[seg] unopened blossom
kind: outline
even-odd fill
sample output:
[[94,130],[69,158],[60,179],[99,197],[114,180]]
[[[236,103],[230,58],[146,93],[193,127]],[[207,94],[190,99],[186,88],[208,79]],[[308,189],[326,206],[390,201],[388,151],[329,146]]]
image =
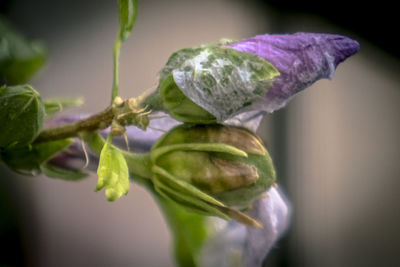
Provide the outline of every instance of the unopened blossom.
[[[234,220],[228,222],[224,220],[214,217],[210,217],[211,224],[217,226],[214,230],[210,232],[210,236],[204,245],[200,257],[200,266],[209,266],[230,267],[233,259],[244,266],[260,266],[270,250],[287,228],[290,218],[290,209],[289,204],[284,195],[276,187],[271,187],[264,196],[260,198],[253,203],[253,208],[246,213],[263,225],[262,229],[255,227],[246,226]],[[150,121],[150,127],[145,131],[135,127],[128,127],[126,133],[132,150],[144,152],[149,151],[152,145],[164,132],[169,130],[180,123],[165,115],[160,114],[159,118]],[[63,151],[49,162],[60,168],[74,170],[79,166],[83,166],[85,161],[85,156],[81,144],[77,141],[67,149]],[[232,125],[241,125],[255,132],[259,125],[261,116],[259,112],[242,113],[228,122]],[[65,116],[53,119],[49,124],[53,126],[63,123],[75,121],[84,117],[80,116]],[[87,170],[95,171],[98,161],[98,157],[89,151],[90,163]],[[115,137],[114,143],[122,147],[126,145],[124,139]],[[104,130],[103,134],[107,135],[109,130]]]

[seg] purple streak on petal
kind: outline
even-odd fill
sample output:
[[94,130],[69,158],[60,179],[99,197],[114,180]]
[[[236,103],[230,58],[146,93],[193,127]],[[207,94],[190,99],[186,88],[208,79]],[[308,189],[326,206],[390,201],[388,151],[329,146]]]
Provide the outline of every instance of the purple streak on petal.
[[360,47],[358,42],[347,37],[339,35],[329,34],[307,33],[295,33],[297,34],[279,35],[259,35],[245,40],[230,44],[229,46],[238,51],[254,54],[266,60],[274,65],[280,73],[280,76],[276,78],[272,87],[266,96],[265,100],[260,107],[268,112],[272,112],[285,106],[286,104],[293,95],[309,86],[316,81],[323,78],[332,78],[337,65],[358,51]]
[[[245,267],[260,267],[268,253],[279,238],[285,231],[289,223],[290,217],[290,210],[288,202],[281,192],[276,188],[272,187],[268,192],[268,196],[260,199],[253,203],[253,209],[248,214],[263,224],[263,229],[251,227],[247,227],[235,221],[230,221],[229,223],[225,223],[219,219],[214,219],[218,229],[204,246],[201,259],[203,266],[224,267],[236,266],[240,259]],[[236,262],[236,265],[231,264]]]

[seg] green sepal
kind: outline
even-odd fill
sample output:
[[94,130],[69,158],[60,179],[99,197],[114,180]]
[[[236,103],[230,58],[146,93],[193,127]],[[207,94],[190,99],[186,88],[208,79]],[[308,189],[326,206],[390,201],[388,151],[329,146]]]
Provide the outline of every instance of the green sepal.
[[84,102],[83,98],[51,98],[53,99],[48,99],[44,100],[44,105],[45,109],[46,119],[50,118],[56,114],[66,109],[73,108],[81,106]]
[[153,182],[155,191],[165,198],[175,202],[190,211],[210,216],[216,216],[226,220],[231,220],[232,218],[246,225],[258,227],[262,227],[260,223],[243,213],[233,209],[190,184],[175,177],[165,170],[157,166],[153,166],[152,170],[154,174],[151,181]]
[[182,144],[175,144],[158,147],[152,150],[151,155],[151,160],[155,163],[158,157],[162,156],[164,154],[179,150],[182,151],[199,151],[208,152],[213,153],[211,152],[225,153],[241,157],[248,157],[247,153],[240,149],[233,147],[233,146],[220,143],[186,143]]
[[88,177],[90,175],[80,170],[70,170],[57,167],[52,165],[48,163],[45,163],[41,165],[41,169],[42,173],[48,177],[52,178],[56,178],[64,180],[73,181],[78,181]]
[[14,147],[1,150],[0,149],[1,159],[8,167],[16,172],[26,175],[36,175],[42,173],[42,168],[41,166],[55,155],[60,152],[66,148],[72,143],[72,139],[62,139],[62,140],[40,143],[31,145],[27,145],[22,147]]
[[98,191],[105,187],[105,192],[106,196],[109,201],[114,201],[120,198],[123,194],[127,194],[130,186],[129,181],[129,172],[127,164],[122,152],[111,144],[112,139],[112,135],[109,135],[101,151],[100,155],[100,159],[97,171],[98,177],[98,183],[96,187],[95,191]]
[[118,0],[119,18],[120,28],[119,37],[121,41],[125,41],[129,36],[131,32],[135,22],[137,15],[138,5],[138,1],[136,0]]
[[[166,111],[173,117],[178,120],[186,123],[209,124],[216,123],[216,117],[197,104],[185,95],[181,90],[176,84],[171,74],[165,78],[160,81],[158,94],[160,95],[159,99],[162,99],[162,105],[157,108]],[[147,100],[148,104],[152,107],[156,106],[159,103],[154,103],[148,100],[159,100],[156,98]]]
[[21,84],[27,82],[32,75],[45,63],[47,55],[47,50],[43,44],[43,43],[36,40],[28,40],[25,38],[10,25],[4,18],[0,17],[0,83],[4,82],[11,85]]
[[0,86],[0,124],[2,129],[0,132],[0,147],[4,148],[10,146],[23,146],[29,144],[37,137],[41,130],[43,125],[45,111],[43,103],[38,92],[29,85],[20,85],[16,86]]
[[217,206],[224,206],[224,204],[215,199],[209,195],[198,189],[192,185],[184,181],[178,179],[163,169],[157,166],[153,166],[152,170],[156,175],[157,179],[161,179],[166,185],[173,189],[177,192],[180,193],[197,198],[201,202],[208,203]]

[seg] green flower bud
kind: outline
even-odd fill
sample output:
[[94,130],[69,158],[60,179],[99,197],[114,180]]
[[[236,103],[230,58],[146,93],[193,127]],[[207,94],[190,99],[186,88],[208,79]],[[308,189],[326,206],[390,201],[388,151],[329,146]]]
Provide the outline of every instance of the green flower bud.
[[142,104],[152,110],[163,110],[179,121],[200,124],[220,123],[241,113],[252,110],[258,110],[260,101],[262,101],[272,85],[275,79],[279,74],[275,67],[265,60],[251,54],[237,51],[222,44],[215,44],[189,48],[179,50],[172,54],[168,61],[161,71],[157,91],[145,99]]
[[209,214],[214,213],[207,208],[211,206],[223,214],[213,214],[224,218],[224,215],[238,219],[236,215],[232,216],[232,212],[238,212],[226,207],[234,205],[248,206],[271,186],[275,180],[275,173],[271,158],[258,137],[246,129],[238,127],[212,124],[208,125],[183,125],[176,127],[159,139],[152,149],[151,154],[154,175],[152,179],[156,190],[162,195],[192,210]]
[[0,122],[2,130],[0,132],[0,148],[4,148],[13,145],[23,146],[32,142],[38,135],[43,125],[45,110],[44,105],[38,92],[28,85],[19,85],[17,86],[4,86],[0,87]]

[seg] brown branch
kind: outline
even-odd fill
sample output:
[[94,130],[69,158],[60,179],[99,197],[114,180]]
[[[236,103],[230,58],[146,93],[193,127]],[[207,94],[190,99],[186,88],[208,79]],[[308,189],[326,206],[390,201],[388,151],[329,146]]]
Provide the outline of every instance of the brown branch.
[[38,143],[43,142],[52,141],[66,138],[79,136],[79,133],[86,131],[93,131],[106,128],[111,125],[114,115],[112,107],[110,107],[105,110],[99,113],[93,115],[85,119],[75,122],[61,126],[53,127],[44,129],[35,140],[34,143]]

